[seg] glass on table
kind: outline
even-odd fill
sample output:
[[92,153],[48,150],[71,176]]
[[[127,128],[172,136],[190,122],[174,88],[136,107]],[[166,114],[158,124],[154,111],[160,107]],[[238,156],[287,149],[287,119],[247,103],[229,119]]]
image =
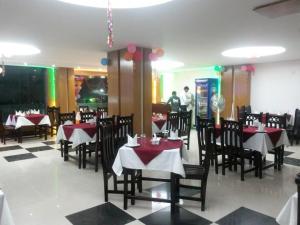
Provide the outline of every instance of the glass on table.
[[169,130],[166,130],[162,132],[163,134],[164,139],[165,138],[166,141],[169,135]]

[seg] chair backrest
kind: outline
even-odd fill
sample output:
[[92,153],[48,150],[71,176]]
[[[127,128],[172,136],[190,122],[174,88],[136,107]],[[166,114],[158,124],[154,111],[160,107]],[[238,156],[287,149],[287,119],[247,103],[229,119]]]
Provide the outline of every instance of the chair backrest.
[[249,106],[245,106],[245,113],[249,114],[252,113],[251,106],[252,105],[247,105]]
[[299,135],[300,135],[300,110],[298,109],[295,110],[294,122],[293,131],[294,129],[294,134]]
[[84,112],[80,111],[80,123],[85,123],[89,120],[94,118],[96,115],[96,113],[94,112]]
[[207,147],[207,142],[206,138],[207,130],[210,129],[211,137],[210,141],[213,145],[215,148],[216,144],[215,123],[215,119],[214,118],[210,119],[203,119],[199,117],[201,116],[196,116],[196,125],[197,135],[199,154],[199,163],[201,164],[203,161],[201,157],[200,151],[205,151]]
[[244,122],[247,125],[252,126],[254,121],[257,120],[260,122],[262,122],[262,119],[263,113],[256,114],[254,113],[245,113]]
[[237,117],[238,120],[243,120],[245,116],[246,111],[245,106],[237,106],[237,115],[238,119]]
[[60,107],[54,107],[56,106],[50,107],[48,105],[47,109],[47,113],[48,115],[52,126],[55,126],[59,124],[59,117],[60,111]]
[[166,125],[166,129],[170,131],[174,131],[179,129],[179,115],[181,115],[177,112],[168,112],[167,117]]
[[67,121],[72,121],[75,125],[76,121],[76,118],[75,111],[71,112],[73,113],[59,113],[59,124],[61,125],[65,123]]
[[127,143],[127,135],[133,136],[134,133],[133,128],[133,121],[134,115],[132,114],[129,116],[117,116],[115,129],[116,131],[116,142],[117,148],[118,148]]
[[97,107],[97,116],[101,118],[102,118],[106,117],[108,113],[108,109],[103,107],[101,108],[102,107]]
[[79,106],[79,111],[82,112],[88,112],[89,110],[89,106]]
[[107,172],[111,172],[112,170],[112,166],[114,162],[116,149],[115,142],[115,138],[114,127],[113,123],[109,122],[105,123],[103,123],[99,125],[100,133],[100,140],[101,140],[99,144],[100,144],[101,158],[103,169],[103,170]]
[[284,115],[277,115],[266,113],[266,127],[279,128],[286,129],[287,120],[287,116],[286,112]]
[[190,136],[190,134],[192,123],[192,110],[191,110],[187,112],[183,112],[183,111],[179,113],[179,135],[180,137],[185,136]]
[[238,121],[225,120],[221,117],[221,147],[222,151],[229,150],[233,152],[243,152],[243,125],[242,121],[236,122]]

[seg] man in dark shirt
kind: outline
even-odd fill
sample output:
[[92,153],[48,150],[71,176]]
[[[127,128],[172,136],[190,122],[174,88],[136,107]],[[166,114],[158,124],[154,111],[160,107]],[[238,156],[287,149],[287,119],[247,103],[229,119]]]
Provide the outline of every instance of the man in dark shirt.
[[180,98],[176,95],[176,91],[174,91],[173,90],[172,95],[169,99],[167,103],[168,104],[172,105],[171,106],[171,111],[174,112],[179,112],[180,106],[181,105]]

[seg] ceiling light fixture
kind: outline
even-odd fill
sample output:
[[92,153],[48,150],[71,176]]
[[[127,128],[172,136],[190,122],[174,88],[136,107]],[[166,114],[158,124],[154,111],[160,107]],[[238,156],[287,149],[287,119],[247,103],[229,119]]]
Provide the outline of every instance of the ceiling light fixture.
[[278,46],[255,46],[253,47],[246,47],[230,49],[223,52],[222,51],[222,55],[227,57],[242,58],[257,58],[274,55],[280,54],[286,51],[286,49],[282,47]]
[[0,42],[0,56],[9,57],[20,55],[28,55],[39,54],[41,51],[37,48],[31,45],[25,44],[16,43],[4,42]]
[[159,60],[157,61],[153,61],[151,62],[152,68],[157,70],[160,71],[165,71],[174,69],[179,68],[184,66],[184,63],[176,61],[166,60]]
[[[163,4],[171,1],[173,0],[111,0],[111,7],[114,8],[138,8],[147,7]],[[103,8],[107,8],[108,5],[107,0],[57,0],[63,2],[73,4],[91,7]]]

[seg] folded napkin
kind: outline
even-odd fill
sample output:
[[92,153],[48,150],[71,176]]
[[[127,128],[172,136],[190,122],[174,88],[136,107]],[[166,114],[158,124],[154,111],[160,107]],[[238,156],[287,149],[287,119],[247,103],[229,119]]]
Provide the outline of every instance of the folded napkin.
[[64,122],[64,125],[73,125],[73,122],[69,120],[68,120]]
[[259,122],[258,129],[259,132],[263,132],[264,130],[264,125],[263,124]]
[[137,136],[136,134],[133,138],[129,135],[127,135],[127,140],[128,138],[127,145],[132,146],[138,145],[137,144]]
[[177,139],[178,137],[178,130],[174,130],[176,131],[170,131],[170,138],[173,139]]
[[253,121],[253,125],[254,127],[258,127],[260,122],[256,119],[256,120]]
[[80,112],[77,112],[76,115],[76,120],[79,121],[81,120]]
[[96,119],[94,118],[92,119],[87,120],[87,123],[92,123],[90,124],[96,123]]

